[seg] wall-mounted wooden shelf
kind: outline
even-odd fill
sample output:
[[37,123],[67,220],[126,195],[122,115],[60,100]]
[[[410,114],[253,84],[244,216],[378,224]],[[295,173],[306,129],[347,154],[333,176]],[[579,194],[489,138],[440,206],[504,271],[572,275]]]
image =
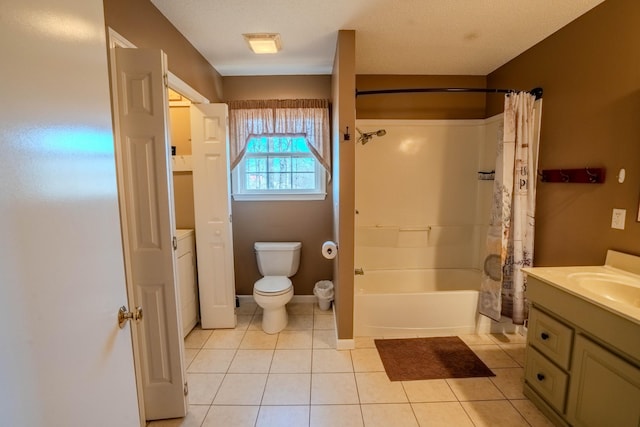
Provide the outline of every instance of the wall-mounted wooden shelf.
[[557,183],[592,183],[590,184],[604,183],[606,168],[586,168],[576,169],[548,169],[539,171],[538,173],[542,182]]

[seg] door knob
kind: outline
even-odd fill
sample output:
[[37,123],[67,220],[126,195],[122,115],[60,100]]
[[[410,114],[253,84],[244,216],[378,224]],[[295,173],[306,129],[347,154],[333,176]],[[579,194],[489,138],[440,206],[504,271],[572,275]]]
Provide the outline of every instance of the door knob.
[[142,307],[136,307],[133,312],[129,312],[125,306],[122,306],[118,311],[118,324],[121,329],[124,327],[128,320],[133,319],[137,324],[141,321],[143,317],[143,312]]

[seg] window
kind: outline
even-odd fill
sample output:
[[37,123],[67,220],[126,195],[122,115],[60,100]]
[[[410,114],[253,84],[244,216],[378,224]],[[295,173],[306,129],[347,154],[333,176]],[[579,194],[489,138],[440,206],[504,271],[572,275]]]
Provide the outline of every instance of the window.
[[325,198],[325,170],[310,150],[305,137],[294,135],[263,135],[251,137],[247,144],[244,155],[233,173],[233,194],[235,200],[321,200]]
[[229,130],[230,138],[229,157],[232,170],[233,196],[235,200],[321,200],[325,198],[325,183],[331,171],[331,156],[328,100],[314,99],[300,99],[296,100],[243,100],[229,101]]

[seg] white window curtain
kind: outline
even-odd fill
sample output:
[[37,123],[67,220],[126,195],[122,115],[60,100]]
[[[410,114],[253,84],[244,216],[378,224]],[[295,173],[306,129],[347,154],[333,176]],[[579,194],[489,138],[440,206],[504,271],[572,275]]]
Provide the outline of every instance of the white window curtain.
[[329,116],[329,101],[317,99],[301,99],[299,100],[255,100],[233,101],[228,102],[230,118],[230,160],[232,169],[240,162],[245,152],[247,144],[250,138],[264,135],[304,135],[311,152],[330,175],[331,169]]

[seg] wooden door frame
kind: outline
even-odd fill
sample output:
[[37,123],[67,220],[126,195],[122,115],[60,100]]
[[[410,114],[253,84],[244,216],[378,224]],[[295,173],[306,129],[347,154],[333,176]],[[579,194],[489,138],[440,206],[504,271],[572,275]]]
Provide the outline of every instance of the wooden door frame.
[[[133,44],[110,27],[107,32],[108,52],[108,59],[111,84],[112,115],[114,132],[114,144],[119,147],[121,146],[119,134],[120,123],[116,109],[118,104],[117,88],[115,84],[117,80],[115,65],[115,55],[114,51],[115,47],[128,48],[138,48]],[[128,249],[128,224],[125,216],[126,200],[120,197],[120,183],[124,182],[123,170],[116,168],[120,210],[123,246],[126,286],[128,303],[131,308],[134,304],[135,294],[131,272],[131,259]],[[140,424],[142,426],[146,425],[146,418],[143,391],[141,367],[141,350],[138,344],[138,332],[136,327],[131,328],[134,364],[135,372]],[[194,103],[209,103],[209,100],[185,82],[172,73],[168,71],[168,86],[172,89],[189,99]],[[116,163],[122,165],[121,150],[115,150]],[[169,209],[174,208],[169,205]]]

